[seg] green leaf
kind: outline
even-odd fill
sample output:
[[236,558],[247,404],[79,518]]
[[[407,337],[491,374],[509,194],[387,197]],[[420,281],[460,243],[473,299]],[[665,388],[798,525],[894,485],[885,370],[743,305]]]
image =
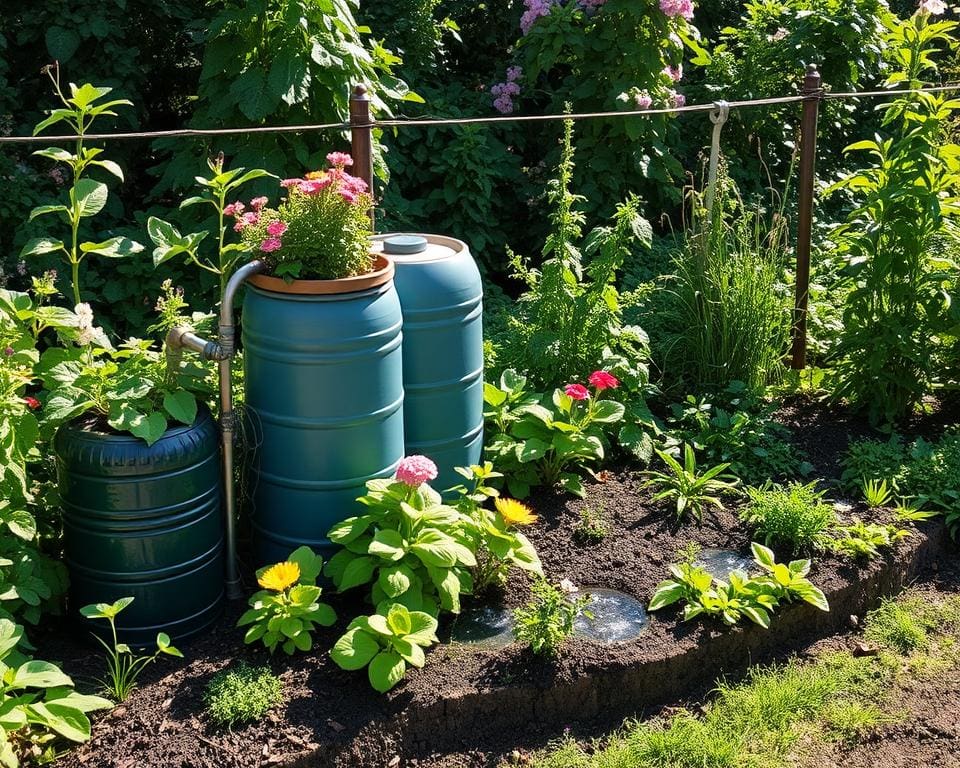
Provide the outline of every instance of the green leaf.
[[74,157],[71,153],[61,148],[54,147],[51,147],[35,151],[31,154],[38,156],[43,156],[58,162],[68,163],[72,161]]
[[272,95],[290,106],[303,102],[309,95],[311,78],[308,69],[306,57],[301,55],[295,46],[282,46],[274,55],[267,79],[267,84]]
[[648,607],[648,611],[655,611],[675,603],[684,597],[685,593],[685,585],[677,581],[669,580],[661,583],[657,588]]
[[368,553],[393,562],[399,561],[406,554],[405,543],[402,536],[398,531],[391,529],[381,529],[376,532],[368,548]]
[[243,115],[252,121],[259,122],[271,114],[279,101],[279,97],[272,96],[268,88],[264,71],[256,67],[250,67],[233,79],[229,91]]
[[134,597],[127,597],[119,599],[111,604],[101,603],[85,606],[80,609],[80,613],[87,618],[110,618],[114,617],[127,607],[134,602]]
[[344,591],[357,586],[368,583],[371,579],[377,563],[375,558],[367,556],[356,557],[345,567],[339,586],[339,590]]
[[89,83],[86,83],[78,88],[72,83],[70,83],[71,96],[69,101],[81,109],[88,107],[95,101],[112,92],[113,89],[109,87],[96,87]]
[[455,540],[437,531],[427,531],[410,547],[410,551],[419,558],[424,565],[436,567],[448,568],[454,566],[457,562],[458,556]]
[[140,421],[128,429],[133,436],[143,439],[149,447],[162,437],[167,430],[167,419],[162,413],[156,412],[151,412]]
[[397,597],[405,592],[410,588],[413,578],[413,571],[406,565],[399,564],[395,566],[386,568],[381,568],[378,578],[378,583],[388,597],[393,598]]
[[436,631],[438,624],[436,619],[430,615],[422,611],[410,611],[409,615],[411,628],[409,633],[406,635],[406,639],[419,645],[426,647],[438,642]]
[[37,217],[53,213],[62,212],[68,212],[69,210],[66,206],[58,204],[53,204],[49,205],[46,205],[34,207],[31,211],[29,217],[29,221],[33,221]]
[[47,50],[50,56],[62,65],[68,63],[80,46],[81,38],[77,32],[54,24],[47,29],[44,37]]
[[88,178],[81,178],[70,191],[71,204],[76,207],[81,218],[95,215],[103,209],[108,199],[108,190],[106,185]]
[[123,258],[140,253],[144,250],[144,245],[123,236],[118,236],[99,243],[85,242],[80,245],[80,250],[85,253],[94,253],[109,258]]
[[174,420],[186,425],[192,425],[196,419],[198,406],[195,395],[192,393],[184,390],[180,390],[175,392],[168,392],[164,395],[163,402],[163,407],[166,411]]
[[91,727],[88,717],[77,708],[60,703],[35,702],[27,707],[31,720],[39,722],[66,739],[79,743],[89,740],[91,733]]
[[314,585],[322,570],[323,566],[323,558],[313,552],[311,548],[307,546],[301,546],[292,552],[288,558],[289,561],[297,564],[300,570],[300,584],[305,585]]
[[33,238],[24,245],[19,254],[21,258],[34,255],[41,255],[65,249],[62,241],[46,237]]
[[109,160],[94,160],[91,164],[102,167],[121,181],[125,180],[121,167],[116,162]]
[[330,653],[330,655],[334,662],[344,670],[353,671],[361,669],[369,663],[379,652],[380,646],[376,638],[361,628],[355,628],[349,630],[338,639]]
[[622,420],[625,412],[625,408],[623,404],[610,400],[600,400],[595,403],[594,411],[592,419],[593,423],[602,423],[607,424],[616,423]]
[[394,651],[382,651],[372,660],[368,668],[368,678],[374,689],[381,693],[387,692],[403,679],[406,669],[406,664],[402,657]]
[[18,668],[14,674],[10,685],[15,688],[25,688],[29,687],[44,688],[59,686],[72,686],[73,682],[71,678],[61,671],[56,665],[46,661],[33,660],[27,662]]

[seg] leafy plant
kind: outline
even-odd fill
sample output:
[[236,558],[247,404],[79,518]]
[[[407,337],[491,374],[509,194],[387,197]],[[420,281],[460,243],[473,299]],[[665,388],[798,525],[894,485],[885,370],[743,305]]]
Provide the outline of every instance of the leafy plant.
[[768,547],[783,547],[791,553],[808,552],[822,548],[827,540],[827,533],[837,520],[832,507],[823,502],[824,493],[816,491],[816,482],[805,485],[793,483],[788,486],[768,485],[762,488],[747,488],[749,502],[740,512],[740,518],[754,529]]
[[51,662],[27,659],[17,648],[25,642],[22,627],[5,618],[0,618],[0,711],[4,712],[0,726],[0,764],[5,768],[18,768],[20,761],[18,754],[26,746],[48,747],[43,757],[51,757],[50,742],[58,736],[79,743],[87,741],[91,734],[91,725],[87,716],[89,712],[111,708],[111,702],[97,696],[76,693],[72,679]]
[[683,620],[689,620],[702,614],[719,618],[729,625],[736,624],[744,617],[765,628],[769,628],[770,616],[782,603],[802,600],[824,611],[829,609],[824,593],[806,578],[810,570],[810,560],[795,560],[788,564],[776,563],[773,551],[755,542],[751,544],[755,563],[763,571],[762,575],[750,577],[742,571],[734,570],[726,581],[715,577],[688,562],[670,565],[672,578],[659,583],[649,606],[651,612],[679,602],[684,602]]
[[835,530],[835,537],[831,545],[835,551],[856,560],[868,560],[879,556],[881,548],[890,548],[900,539],[911,536],[910,532],[891,524],[865,523],[855,517],[850,525],[838,526]]
[[771,215],[759,208],[751,209],[727,189],[729,183],[722,172],[716,184],[716,197],[711,214],[701,207],[698,196],[692,195],[693,225],[682,248],[676,249],[671,274],[667,279],[663,323],[667,330],[661,344],[660,368],[666,376],[693,391],[726,387],[736,380],[745,383],[749,391],[757,391],[780,378],[791,325],[789,295],[784,276],[789,227],[782,210]]
[[421,611],[410,611],[400,603],[392,603],[384,615],[379,613],[354,619],[343,636],[336,643],[330,653],[332,659],[343,669],[353,671],[367,667],[370,684],[379,692],[384,693],[392,688],[404,678],[408,664],[418,668],[425,664],[424,648],[438,642],[436,635],[437,622],[435,618]]
[[155,246],[153,253],[153,264],[157,267],[175,257],[182,256],[191,264],[218,277],[220,290],[217,298],[222,297],[228,280],[245,251],[241,243],[227,243],[227,217],[241,205],[237,202],[227,204],[227,198],[236,196],[241,187],[256,179],[273,175],[264,170],[255,168],[248,171],[242,167],[225,171],[223,153],[206,161],[212,177],[196,176],[196,182],[203,188],[200,195],[187,198],[179,206],[181,210],[198,205],[209,205],[215,210],[217,222],[216,229],[218,239],[215,257],[205,257],[200,250],[200,245],[209,233],[205,230],[184,235],[172,224],[155,216],[149,217],[147,224],[148,233]]
[[[131,434],[151,445],[163,436],[170,420],[192,426],[198,413],[197,395],[208,395],[212,391],[204,369],[196,364],[181,365],[179,358],[157,351],[150,340],[130,339],[114,349],[102,330],[94,324],[94,315],[88,304],[79,304],[74,313],[66,313],[68,328],[60,332],[65,342],[64,347],[51,347],[44,352],[37,369],[49,394],[45,406],[45,416],[62,423],[83,414],[91,414],[115,430]],[[158,307],[166,313],[166,320],[156,329],[169,330],[166,326],[189,321],[177,312],[185,306],[176,290],[167,283]]]
[[842,460],[841,486],[848,491],[859,490],[864,480],[873,480],[888,479],[892,487],[898,488],[902,479],[904,467],[908,460],[908,453],[899,435],[893,433],[886,442],[870,439],[851,442]]
[[323,279],[340,279],[370,272],[374,263],[370,248],[371,222],[367,215],[373,201],[365,181],[347,173],[345,168],[353,164],[352,157],[343,153],[331,153],[326,157],[331,166],[326,170],[308,173],[304,179],[288,179],[280,182],[287,190],[287,197],[276,210],[264,207],[262,199],[251,202],[252,211],[244,213],[242,203],[234,203],[234,212],[239,230],[248,249],[257,253],[272,266],[273,274],[286,278]]
[[229,727],[242,723],[260,720],[270,709],[283,701],[283,682],[265,666],[253,667],[242,661],[234,667],[225,668],[214,675],[206,687],[203,697],[207,713],[214,722]]
[[681,443],[688,442],[711,463],[729,462],[730,471],[745,482],[759,486],[772,478],[807,476],[813,469],[789,442],[790,431],[774,419],[776,405],[752,397],[743,382],[732,382],[726,389],[710,397],[687,396],[684,402],[672,404],[668,422],[669,428],[664,437],[665,450],[679,459]]
[[729,467],[728,463],[717,464],[699,475],[694,450],[689,444],[683,444],[683,466],[667,452],[659,450],[655,451],[667,468],[667,472],[646,471],[642,474],[648,478],[643,484],[643,488],[652,488],[656,491],[652,500],[659,501],[669,499],[674,501],[677,520],[681,520],[689,511],[698,522],[702,520],[703,510],[708,504],[722,510],[723,506],[719,494],[735,492],[739,480],[735,476],[725,473]]
[[[959,211],[955,190],[960,180],[955,161],[958,145],[944,140],[947,125],[960,103],[938,93],[918,93],[904,92],[884,106],[882,129],[886,134],[851,144],[846,152],[867,152],[871,162],[832,185],[828,191],[848,190],[856,196],[856,207],[833,235],[846,261],[846,272],[856,287],[849,293],[843,315],[843,329],[835,346],[837,385],[834,395],[865,409],[874,424],[891,424],[907,415],[937,380],[936,350],[942,334],[949,332],[956,322],[950,315],[950,294],[958,265],[947,255],[930,251],[932,239],[943,228],[943,219]],[[887,20],[890,72],[885,84],[891,88],[919,89],[927,85],[925,77],[936,70],[936,57],[943,47],[951,45],[956,22],[936,21],[923,9],[906,20]]]
[[867,505],[871,508],[879,508],[887,506],[893,497],[893,490],[886,479],[864,479],[862,483],[862,489]]
[[914,498],[910,497],[905,497],[898,500],[895,510],[896,518],[898,522],[919,522],[931,519],[939,514],[937,511],[924,509],[925,499]]
[[236,623],[238,627],[248,626],[243,641],[248,644],[260,641],[272,654],[278,647],[291,656],[298,650],[305,651],[312,649],[314,625],[331,626],[336,622],[336,614],[330,606],[318,601],[322,591],[315,583],[323,568],[323,559],[304,546],[293,551],[287,560],[257,571],[258,584],[263,588],[249,598],[249,608]]
[[574,530],[574,538],[584,543],[591,544],[597,544],[609,535],[609,527],[602,509],[596,510],[590,506],[581,510],[578,524]]
[[588,619],[593,617],[585,610],[591,596],[579,593],[575,586],[565,580],[556,587],[541,576],[531,583],[532,599],[525,605],[514,610],[514,636],[516,640],[526,645],[536,654],[554,656],[573,633],[576,620],[583,613]]
[[410,610],[436,616],[441,609],[459,614],[461,593],[470,593],[474,587],[470,569],[477,566],[475,551],[477,544],[475,520],[454,507],[444,504],[440,495],[425,482],[436,477],[436,466],[424,457],[405,457],[394,478],[368,480],[366,495],[358,499],[368,512],[336,524],[328,533],[329,539],[342,547],[327,563],[324,572],[341,592],[370,584],[370,597],[378,613],[385,615],[392,603],[400,603]]
[[624,404],[600,397],[602,392],[617,386],[617,380],[604,370],[591,373],[594,393],[581,384],[570,384],[554,391],[549,400],[544,396],[526,394],[526,378],[509,369],[500,378],[500,388],[488,382],[484,384],[485,417],[493,429],[486,450],[506,476],[508,488],[516,498],[527,498],[532,485],[560,486],[581,498],[584,494],[581,477],[576,471],[603,459],[608,449],[607,430],[616,428],[626,413]]
[[[475,594],[480,594],[490,586],[504,583],[511,566],[542,576],[542,567],[535,549],[527,537],[516,529],[535,523],[538,518],[527,506],[515,500],[501,497],[498,490],[487,483],[503,476],[494,470],[491,461],[481,465],[473,465],[468,468],[457,467],[456,471],[464,477],[469,485],[456,486],[448,491],[461,496],[453,505],[474,521],[473,534],[475,541],[473,548],[478,563],[473,570],[473,586]],[[484,506],[490,499],[494,500],[494,511]]]
[[86,84],[79,86],[69,83],[69,98],[61,90],[58,65],[47,70],[53,83],[56,95],[64,107],[53,110],[49,116],[34,127],[34,136],[51,126],[66,122],[77,136],[75,153],[54,147],[38,150],[35,154],[67,164],[72,171],[72,185],[69,190],[68,204],[58,203],[35,207],[30,214],[30,221],[42,215],[58,214],[67,220],[70,230],[69,243],[50,237],[34,238],[21,249],[21,257],[33,256],[51,253],[62,253],[71,268],[74,305],[81,305],[81,297],[79,269],[83,260],[91,253],[108,258],[122,258],[136,254],[143,250],[143,245],[118,235],[99,242],[80,242],[80,230],[84,219],[94,216],[105,208],[108,198],[108,185],[83,175],[92,167],[99,167],[123,181],[123,172],[116,162],[99,158],[103,150],[84,147],[84,137],[98,117],[106,115],[115,116],[113,109],[118,106],[132,106],[131,101],[121,100],[100,101],[114,89]]
[[137,656],[126,643],[118,643],[116,627],[116,616],[134,601],[134,597],[126,597],[118,600],[111,604],[101,603],[85,606],[80,609],[80,613],[90,620],[105,619],[109,624],[112,642],[109,644],[94,632],[94,638],[105,648],[107,675],[100,682],[103,688],[118,703],[125,701],[136,686],[138,678],[145,667],[152,663],[161,655],[167,655],[183,658],[183,654],[171,644],[169,636],[165,633],[159,632],[156,638],[156,651],[151,655]]

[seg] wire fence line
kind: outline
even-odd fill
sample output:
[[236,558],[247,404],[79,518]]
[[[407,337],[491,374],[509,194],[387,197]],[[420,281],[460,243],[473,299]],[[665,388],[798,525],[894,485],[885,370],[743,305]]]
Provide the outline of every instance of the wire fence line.
[[[241,134],[278,134],[379,127],[391,128],[472,125],[573,120],[644,117],[659,115],[710,112],[723,105],[732,110],[756,107],[788,104],[814,100],[830,100],[887,97],[916,93],[936,93],[960,90],[960,83],[951,83],[940,86],[917,89],[899,89],[834,93],[823,91],[812,94],[802,94],[750,100],[724,101],[673,107],[563,114],[535,115],[510,115],[464,118],[410,118],[379,120],[368,123],[344,122],[286,126],[264,126],[233,128],[195,129],[178,129],[154,131],[85,134],[83,138],[89,141],[102,141],[175,138],[197,138]],[[37,136],[0,136],[0,144],[21,144],[75,142],[77,135],[41,135]]]

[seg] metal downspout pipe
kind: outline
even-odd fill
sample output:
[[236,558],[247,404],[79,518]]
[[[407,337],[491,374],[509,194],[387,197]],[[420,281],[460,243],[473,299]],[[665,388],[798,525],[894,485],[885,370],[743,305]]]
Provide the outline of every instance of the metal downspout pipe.
[[232,400],[232,360],[236,352],[236,333],[233,306],[238,289],[248,278],[265,270],[267,265],[259,260],[254,260],[240,267],[230,278],[225,288],[221,301],[217,342],[203,339],[185,327],[174,328],[167,334],[166,341],[168,359],[178,362],[182,349],[192,350],[205,360],[214,360],[218,362],[220,412],[219,417],[222,439],[222,466],[223,478],[226,550],[226,564],[225,585],[228,599],[238,599],[243,596],[236,549],[236,494],[234,482],[234,438],[237,424]]

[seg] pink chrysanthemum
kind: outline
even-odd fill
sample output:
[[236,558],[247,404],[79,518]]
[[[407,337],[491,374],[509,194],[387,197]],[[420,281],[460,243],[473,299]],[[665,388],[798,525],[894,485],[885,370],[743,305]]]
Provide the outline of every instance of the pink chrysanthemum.
[[692,0],[660,0],[659,6],[661,11],[666,15],[670,17],[681,17],[687,20],[692,20],[694,16],[694,8]]
[[229,216],[238,216],[242,214],[245,209],[244,203],[237,201],[236,202],[226,205],[223,211],[224,215]]
[[266,206],[268,202],[268,197],[263,196],[252,199],[250,202],[251,208],[255,211],[259,212]]
[[591,386],[595,387],[599,392],[607,389],[616,389],[619,385],[619,380],[607,371],[599,370],[594,372],[590,375],[588,380]]
[[411,487],[416,488],[437,478],[438,472],[436,464],[427,457],[419,455],[403,457],[396,471],[396,479]]
[[589,390],[581,384],[573,383],[565,386],[564,390],[566,394],[574,400],[580,401],[588,399],[590,396]]
[[281,239],[273,237],[275,238],[268,238],[263,241],[260,246],[260,251],[267,253],[273,252],[281,248],[282,244]]
[[270,222],[267,226],[267,233],[274,237],[280,237],[287,231],[288,226],[285,222],[278,220]]
[[340,152],[331,152],[326,157],[327,161],[332,167],[341,169],[352,166],[354,162],[350,154]]

